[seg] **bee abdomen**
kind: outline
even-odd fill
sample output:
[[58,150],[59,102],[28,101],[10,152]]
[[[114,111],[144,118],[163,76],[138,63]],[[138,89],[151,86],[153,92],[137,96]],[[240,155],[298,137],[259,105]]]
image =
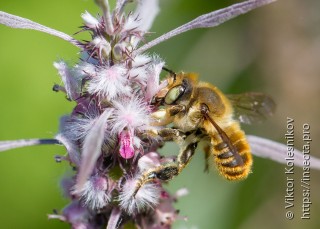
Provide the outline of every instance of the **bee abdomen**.
[[251,170],[252,163],[252,159],[250,147],[246,139],[243,131],[239,129],[239,130],[235,131],[233,130],[229,138],[230,142],[233,145],[233,149],[230,149],[227,143],[223,142],[216,143],[213,149],[214,159],[216,164],[219,171],[222,176],[229,180],[239,180],[244,179],[247,177]]

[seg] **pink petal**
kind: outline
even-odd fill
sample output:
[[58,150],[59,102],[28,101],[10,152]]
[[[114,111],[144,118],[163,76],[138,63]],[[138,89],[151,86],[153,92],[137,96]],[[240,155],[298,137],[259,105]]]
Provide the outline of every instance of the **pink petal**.
[[122,158],[129,159],[133,157],[134,155],[133,138],[131,131],[124,130],[119,134],[120,146],[119,152]]

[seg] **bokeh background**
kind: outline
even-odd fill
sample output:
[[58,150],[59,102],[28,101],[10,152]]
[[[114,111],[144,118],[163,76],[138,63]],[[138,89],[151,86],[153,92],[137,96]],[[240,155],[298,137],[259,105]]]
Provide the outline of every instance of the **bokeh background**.
[[[158,53],[167,62],[167,66],[175,71],[198,72],[203,80],[213,83],[226,93],[237,93],[249,91],[260,91],[271,95],[277,103],[277,112],[271,119],[260,125],[244,126],[246,133],[257,135],[285,143],[286,121],[287,117],[293,118],[295,126],[295,146],[301,150],[302,144],[302,125],[307,122],[311,127],[311,155],[320,157],[319,144],[320,129],[318,122],[320,115],[319,97],[320,93],[320,2],[316,0],[283,0],[244,15],[213,29],[204,29],[188,32],[159,45],[150,51]],[[226,181],[219,177],[216,172],[204,173],[204,155],[199,151],[186,170],[167,186],[173,192],[185,186],[191,194],[179,200],[176,207],[181,210],[181,215],[189,217],[187,222],[181,220],[175,224],[175,229],[190,228],[195,229],[228,228],[320,228],[320,188],[319,171],[311,171],[311,220],[300,220],[302,208],[302,193],[299,182],[302,175],[302,168],[295,168],[295,177],[294,208],[295,218],[290,221],[285,218],[285,205],[286,183],[285,166],[265,159],[255,158],[253,172],[246,181],[235,183]],[[61,83],[53,62],[62,58],[72,64],[76,62],[78,56],[76,48],[64,41],[40,32],[10,29],[0,25],[0,140],[27,138],[51,138],[57,132],[59,117],[70,112],[74,104],[67,101],[62,93],[56,93],[51,90],[53,83]],[[0,228],[69,228],[69,226],[56,220],[48,221],[46,215],[54,209],[61,209],[67,202],[62,196],[59,186],[59,180],[70,171],[66,163],[57,164],[53,157],[58,154],[65,154],[63,148],[58,146],[41,146],[8,151],[0,153]],[[59,0],[51,1],[29,0],[0,0],[0,10],[25,17],[68,34],[74,34],[82,23],[80,14],[87,10],[95,16],[99,11],[95,4],[88,0]],[[235,3],[235,1],[181,0],[160,0],[161,12],[151,30],[155,32],[150,38],[158,36],[202,14]],[[177,149],[174,144],[169,144],[161,151],[168,154],[177,154]],[[75,37],[79,39],[86,39],[89,35],[82,34]]]

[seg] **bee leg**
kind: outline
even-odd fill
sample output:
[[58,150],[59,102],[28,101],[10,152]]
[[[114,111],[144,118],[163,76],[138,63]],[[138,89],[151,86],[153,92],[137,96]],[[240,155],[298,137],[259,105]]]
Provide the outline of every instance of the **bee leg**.
[[135,197],[137,193],[144,184],[154,181],[157,179],[164,181],[168,181],[172,179],[173,177],[178,175],[180,173],[178,164],[175,162],[167,164],[164,165],[161,165],[153,169],[151,169],[147,171],[138,179],[135,189],[133,193],[133,197]]
[[167,113],[171,116],[173,116],[177,114],[186,110],[186,107],[183,105],[171,105],[173,106],[169,106],[167,109]]
[[177,161],[179,169],[179,171],[180,171],[186,167],[189,163],[195,152],[198,142],[193,142],[195,143],[190,143],[178,156]]
[[157,135],[161,137],[163,141],[174,141],[178,143],[184,140],[186,137],[185,133],[177,129],[169,128],[164,128],[160,130],[158,130]]
[[142,174],[142,175],[138,180],[134,191],[133,194],[134,197],[142,186],[147,183],[155,180],[158,179],[162,181],[168,181],[172,179],[176,176],[180,174],[181,172],[190,161],[194,153],[197,146],[198,141],[194,142],[192,142],[185,147],[179,154],[176,161],[174,162],[168,163],[149,170]]
[[205,167],[204,172],[209,172],[209,159],[211,155],[211,149],[210,145],[206,145],[204,148],[205,156]]
[[144,137],[152,136],[153,137],[159,137],[164,141],[174,141],[179,144],[180,143],[186,138],[186,134],[183,132],[177,129],[171,128],[164,128],[159,130],[155,129],[149,130],[143,133]]

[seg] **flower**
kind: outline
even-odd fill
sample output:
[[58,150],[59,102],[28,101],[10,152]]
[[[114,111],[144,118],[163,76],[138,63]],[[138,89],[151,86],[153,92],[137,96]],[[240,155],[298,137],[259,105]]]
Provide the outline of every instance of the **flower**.
[[121,133],[120,131],[119,137],[120,147],[119,152],[121,156],[125,159],[129,159],[133,157],[134,155],[133,139],[133,135],[132,131],[124,130]]
[[[70,198],[70,203],[59,215],[56,211],[48,218],[56,218],[71,224],[73,228],[99,228],[106,227],[110,229],[124,227],[132,222],[138,228],[170,228],[176,219],[182,219],[172,205],[179,197],[186,194],[186,189],[172,195],[161,186],[169,175],[160,173],[161,166],[173,163],[177,158],[161,157],[157,150],[166,140],[154,134],[162,128],[153,126],[151,115],[155,108],[151,104],[152,99],[157,92],[167,84],[160,81],[160,73],[165,63],[158,55],[145,53],[152,47],[172,37],[193,29],[213,27],[263,5],[273,2],[273,0],[250,0],[203,15],[151,41],[144,44],[144,38],[148,33],[159,9],[157,0],[140,0],[135,11],[127,14],[124,9],[130,1],[118,0],[112,12],[107,0],[95,0],[102,11],[102,16],[94,17],[87,11],[81,15],[84,22],[81,32],[91,32],[92,41],[79,41],[66,34],[26,19],[0,11],[0,23],[14,28],[31,29],[45,32],[65,40],[80,49],[81,55],[79,62],[73,66],[69,66],[63,61],[56,61],[54,65],[62,79],[63,85],[55,85],[53,90],[65,93],[68,99],[74,102],[75,106],[71,113],[60,120],[60,130],[54,139],[35,139],[0,142],[0,151],[25,146],[47,144],[62,144],[66,149],[68,155],[57,157],[58,161],[64,160],[69,162],[76,174],[63,180],[62,185],[66,197]],[[254,153],[280,161],[284,154],[284,145],[254,136],[248,136]],[[314,168],[320,168],[319,159],[311,158]],[[142,181],[140,177],[146,177],[146,181]]]
[[140,188],[138,192],[134,195],[135,190],[137,183],[137,178],[133,179],[128,179],[125,183],[119,196],[120,205],[122,209],[126,211],[129,215],[140,213],[145,211],[146,209],[151,208],[151,209],[155,207],[158,203],[160,196],[160,191],[159,187],[155,184],[149,183]]
[[88,83],[87,87],[88,93],[92,94],[96,94],[102,98],[107,98],[111,100],[121,95],[129,95],[130,91],[129,82],[126,76],[126,70],[124,66],[119,65],[115,65],[109,68],[102,68],[93,73],[92,79]]
[[81,16],[84,21],[86,27],[92,29],[97,30],[101,25],[101,23],[96,18],[92,16],[89,12],[85,11],[85,13],[81,14]]
[[113,102],[113,105],[115,109],[111,118],[112,122],[112,132],[116,133],[120,133],[126,128],[133,130],[140,130],[147,129],[150,121],[149,110],[148,104],[144,103],[138,96],[135,96],[131,98],[122,98]]
[[83,188],[80,192],[75,194],[80,196],[81,200],[83,200],[85,206],[87,206],[91,209],[94,210],[98,210],[102,208],[107,205],[110,201],[110,197],[108,193],[107,194],[108,188],[108,182],[106,178],[102,176],[96,175],[91,177],[90,178],[90,179],[86,181]]

